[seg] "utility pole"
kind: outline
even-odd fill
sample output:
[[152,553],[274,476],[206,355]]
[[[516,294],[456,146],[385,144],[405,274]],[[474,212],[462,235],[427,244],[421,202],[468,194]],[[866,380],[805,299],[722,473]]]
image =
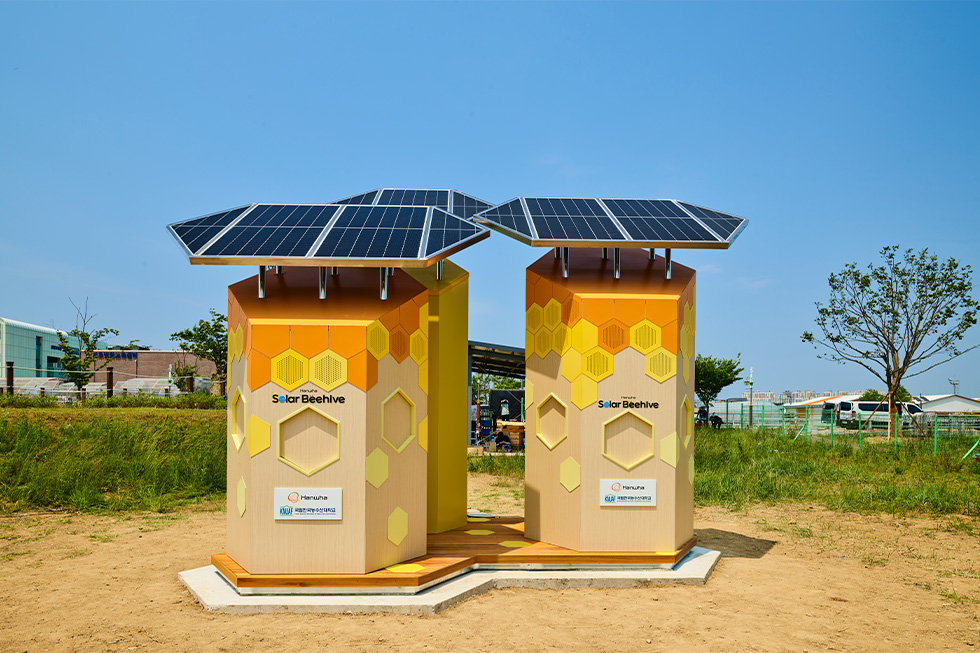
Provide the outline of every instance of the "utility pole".
[[753,424],[753,401],[754,397],[753,388],[753,369],[750,365],[750,376],[748,380],[744,382],[749,388],[750,409],[749,420],[749,427],[751,428]]

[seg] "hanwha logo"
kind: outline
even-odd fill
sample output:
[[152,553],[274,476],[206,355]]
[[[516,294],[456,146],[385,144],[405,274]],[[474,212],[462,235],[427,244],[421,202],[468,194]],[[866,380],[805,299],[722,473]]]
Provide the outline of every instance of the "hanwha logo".
[[299,501],[300,496],[299,496],[298,492],[291,492],[288,496],[287,498],[291,503],[295,503]]
[[611,485],[611,489],[615,492],[621,491],[622,487],[620,483],[616,482]]

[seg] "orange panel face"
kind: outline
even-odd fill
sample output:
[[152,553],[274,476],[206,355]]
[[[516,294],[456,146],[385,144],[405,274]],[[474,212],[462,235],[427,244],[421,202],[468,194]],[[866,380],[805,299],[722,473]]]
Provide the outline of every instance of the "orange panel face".
[[328,326],[292,326],[290,329],[290,348],[307,357],[310,358],[320,353],[328,348]]
[[619,320],[614,319],[602,324],[599,328],[599,343],[602,348],[614,354],[626,348],[629,344],[629,327]]
[[288,325],[253,325],[251,335],[251,348],[271,358],[285,351],[289,348],[290,336]]
[[350,359],[356,354],[366,349],[366,327],[342,325],[329,327],[329,339],[330,349],[346,359]]
[[678,339],[677,320],[661,328],[661,346],[676,355],[678,351]]
[[544,307],[553,296],[553,285],[551,281],[539,277],[535,283],[534,298],[535,298],[534,302],[543,307]]
[[[529,309],[534,302],[534,285],[532,281],[528,280],[526,283],[525,304],[525,310]],[[527,276],[530,278],[530,274]]]
[[372,388],[377,382],[378,370],[378,362],[369,352],[365,350],[350,358],[348,362],[348,382],[361,390],[366,392]]
[[380,322],[390,331],[398,325],[400,318],[400,312],[399,308],[397,308],[385,314],[380,318]]
[[559,303],[563,303],[571,296],[571,292],[565,288],[557,284],[553,285],[553,296]]
[[248,358],[247,365],[247,382],[250,390],[254,391],[271,381],[271,365],[270,358],[254,350]]
[[399,325],[390,332],[389,343],[389,351],[399,364],[404,361],[409,355],[409,336],[403,327]]
[[589,298],[583,300],[583,317],[589,322],[597,326],[602,324],[614,317],[614,303],[612,299],[601,299]]
[[562,303],[562,322],[570,327],[574,326],[582,318],[582,299],[576,296],[570,294]]
[[400,307],[399,314],[399,321],[403,328],[410,334],[416,331],[419,327],[419,306],[412,302],[407,302]]
[[616,299],[614,309],[616,318],[629,327],[633,326],[644,319],[645,315],[645,301],[641,299]]
[[646,300],[646,319],[657,325],[662,327],[678,319],[678,302],[675,300]]
[[243,323],[243,352],[246,357],[251,353],[252,330],[251,322],[246,319]]

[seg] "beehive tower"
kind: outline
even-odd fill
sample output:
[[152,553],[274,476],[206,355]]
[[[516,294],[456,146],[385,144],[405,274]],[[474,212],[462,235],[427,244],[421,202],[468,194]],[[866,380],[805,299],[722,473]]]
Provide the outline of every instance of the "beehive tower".
[[[670,279],[665,278],[664,259],[651,260],[646,250],[623,249],[620,279],[616,279],[601,249],[576,248],[573,273],[563,279],[561,262],[549,252],[527,269],[525,350],[527,374],[526,535],[576,551],[676,552],[693,538],[693,449],[695,271],[674,263]],[[604,505],[602,481],[625,483],[630,480],[655,481],[655,506]]]
[[[317,299],[318,274],[315,268],[289,268],[270,278],[265,299],[256,298],[256,277],[229,286],[228,555],[251,574],[364,573],[426,554],[426,505],[428,349],[428,290],[401,270],[393,272],[385,302],[377,296],[377,269],[352,268],[330,278],[326,300]],[[342,488],[343,518],[339,520],[284,521],[277,518],[276,488]]]

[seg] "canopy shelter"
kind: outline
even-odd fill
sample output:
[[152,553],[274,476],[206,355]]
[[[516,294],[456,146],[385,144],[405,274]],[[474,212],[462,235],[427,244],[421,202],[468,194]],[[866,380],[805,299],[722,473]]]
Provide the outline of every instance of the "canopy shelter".
[[480,342],[470,340],[469,347],[470,374],[476,373],[520,379],[525,378],[525,357],[523,348],[519,348]]

